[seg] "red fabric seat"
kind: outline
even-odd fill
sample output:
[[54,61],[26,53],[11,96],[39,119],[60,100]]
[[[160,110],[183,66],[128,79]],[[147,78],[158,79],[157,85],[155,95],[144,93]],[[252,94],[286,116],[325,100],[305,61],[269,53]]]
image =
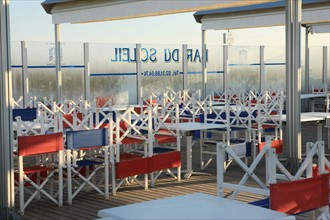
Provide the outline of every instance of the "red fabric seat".
[[128,153],[121,153],[120,156],[120,160],[125,161],[123,160],[128,160],[142,158],[142,157],[143,156],[134,154]]
[[181,156],[180,151],[174,151],[165,153],[157,154],[156,154],[151,157],[149,166],[150,168],[150,172],[152,172],[167,169],[180,167],[181,165]]
[[23,172],[24,170],[24,174],[28,174],[42,172],[52,170],[55,168],[44,166],[31,166],[29,167],[24,167]]
[[142,143],[146,141],[144,140],[143,140],[136,138],[130,137],[126,137],[120,142],[123,144],[131,144]]
[[155,136],[154,134],[155,141],[156,139],[159,144],[172,143],[176,143],[176,138],[175,136],[165,135],[160,134],[156,134]]
[[[271,143],[271,147],[274,148],[275,148],[276,152],[276,154],[280,154],[283,153],[283,140],[273,140]],[[258,144],[258,148],[259,152],[262,150],[266,143],[267,142],[262,142]]]
[[139,157],[141,158],[129,158],[131,159],[126,158],[126,160],[120,160],[122,161],[116,163],[115,165],[116,171],[116,179],[120,179],[132,176],[149,173],[149,162],[147,162],[151,159],[147,157],[145,158]]

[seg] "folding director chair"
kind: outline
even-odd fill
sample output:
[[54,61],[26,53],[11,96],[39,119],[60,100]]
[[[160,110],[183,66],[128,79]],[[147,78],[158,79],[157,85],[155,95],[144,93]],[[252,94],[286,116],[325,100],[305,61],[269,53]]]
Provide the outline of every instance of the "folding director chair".
[[[153,110],[152,113],[152,136],[154,141],[149,144],[148,154],[150,158],[149,163],[149,167],[151,174],[151,185],[154,186],[155,181],[159,178],[163,171],[165,171],[171,175],[174,178],[179,181],[181,180],[181,137],[179,129],[179,111],[178,104],[174,104],[167,107],[161,106],[162,109],[158,113],[158,106],[151,106]],[[176,124],[176,129],[168,129],[168,122]],[[175,173],[170,170],[174,168],[178,169],[177,170],[177,175],[173,175]]]
[[[43,194],[60,207],[63,205],[63,192],[62,194],[63,186],[62,174],[63,162],[63,136],[61,131],[57,133],[29,136],[18,136],[18,170],[15,172],[18,174],[19,190],[19,211],[23,216],[26,206],[35,198],[40,198],[39,192]],[[27,165],[29,163],[23,162],[25,157],[37,156],[51,153],[57,154],[57,161],[52,161],[38,160],[38,163]],[[56,199],[53,193],[52,184],[49,187],[49,192],[46,188],[46,184],[56,177],[58,181],[58,191]],[[29,191],[32,195],[25,201],[25,190],[29,185],[35,188],[35,192]]]
[[[112,170],[112,193],[115,195],[119,187],[125,184],[129,184],[135,182],[146,190],[148,187],[148,178],[149,168],[148,163],[149,159],[147,154],[148,150],[148,146],[152,141],[150,134],[152,123],[148,123],[151,119],[151,110],[149,107],[142,110],[140,114],[135,111],[133,107],[130,106],[125,112],[115,112],[116,116],[115,123],[111,117],[110,120],[109,128],[110,132],[110,159]],[[144,185],[136,178],[140,175],[144,175]]]
[[[68,203],[72,205],[72,200],[77,196],[80,191],[88,186],[94,189],[106,198],[109,198],[109,160],[108,156],[109,152],[108,128],[103,128],[101,129],[66,131],[66,145],[67,171]],[[98,173],[103,172],[103,174],[96,178]],[[100,188],[104,184],[104,191]],[[90,151],[95,152],[97,153],[91,153]]]

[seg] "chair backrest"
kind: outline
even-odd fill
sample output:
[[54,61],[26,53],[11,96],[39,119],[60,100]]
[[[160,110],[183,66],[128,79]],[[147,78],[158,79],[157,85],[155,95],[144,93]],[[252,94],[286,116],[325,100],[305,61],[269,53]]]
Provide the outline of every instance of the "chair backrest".
[[35,108],[25,108],[23,109],[14,109],[12,110],[13,116],[13,121],[16,121],[16,117],[19,116],[21,117],[21,120],[26,121],[32,121],[37,118],[37,109]]
[[113,111],[106,110],[102,110],[101,107],[94,112],[92,113],[93,119],[93,124],[94,128],[102,128],[108,126],[109,122],[109,119],[111,116],[114,122],[116,119],[116,113]]
[[330,205],[329,204],[329,174],[323,174],[318,176],[294,181],[283,182],[274,184],[270,184],[270,207],[271,209],[289,214],[297,214],[303,212],[308,211]]
[[53,153],[57,152],[63,149],[63,137],[62,132],[58,132],[58,133],[47,134],[30,136],[19,136],[18,139],[18,155],[21,156],[37,155],[38,154]]
[[[63,129],[71,128],[72,129],[77,129],[79,127],[77,122],[78,120],[81,121],[83,120],[83,114],[79,112],[80,113],[74,114],[63,114]],[[75,123],[74,118],[76,118],[76,122]]]
[[107,128],[104,128],[100,129],[83,130],[71,131],[67,131],[66,134],[67,147],[70,149],[76,149],[92,147],[101,146],[99,147],[108,145],[108,130]]

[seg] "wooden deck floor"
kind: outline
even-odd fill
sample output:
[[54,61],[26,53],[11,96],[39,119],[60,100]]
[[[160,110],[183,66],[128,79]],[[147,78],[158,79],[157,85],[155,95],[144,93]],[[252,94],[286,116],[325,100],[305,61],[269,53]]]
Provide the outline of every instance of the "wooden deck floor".
[[[216,186],[216,169],[215,160],[204,171],[211,175],[194,175],[188,179],[184,179],[179,182],[168,176],[165,176],[158,181],[155,187],[145,190],[135,185],[126,186],[120,189],[115,196],[111,195],[109,199],[105,199],[100,195],[93,191],[89,193],[82,192],[73,200],[73,204],[69,205],[65,203],[63,207],[57,207],[55,204],[43,199],[39,201],[34,201],[28,206],[22,219],[80,219],[97,219],[97,210],[150,200],[179,195],[201,192],[213,195],[216,195],[217,191]],[[316,125],[311,123],[302,125],[302,142],[304,147],[307,140],[314,142],[316,139]],[[234,164],[226,171],[225,180],[231,182],[238,182],[243,174],[240,168]],[[262,197],[247,193],[242,193],[236,198],[241,201],[250,202]],[[199,148],[197,143],[193,150],[193,167],[195,170],[199,170]],[[323,139],[327,145],[328,136],[327,130],[323,128]],[[264,168],[262,166],[257,169],[257,173],[264,177]],[[185,168],[185,149],[183,148],[182,153],[182,157],[183,168]],[[255,183],[249,180],[248,184],[255,185]],[[16,205],[18,198],[16,195]]]

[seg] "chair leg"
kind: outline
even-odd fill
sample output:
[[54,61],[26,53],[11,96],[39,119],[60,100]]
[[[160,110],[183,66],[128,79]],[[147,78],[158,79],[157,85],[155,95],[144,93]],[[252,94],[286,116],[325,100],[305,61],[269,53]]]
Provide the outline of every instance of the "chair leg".
[[144,174],[144,189],[148,189],[148,174]]
[[24,187],[23,166],[22,168],[23,161],[21,157],[19,157],[20,162],[19,163],[19,211],[21,215],[24,215]]

